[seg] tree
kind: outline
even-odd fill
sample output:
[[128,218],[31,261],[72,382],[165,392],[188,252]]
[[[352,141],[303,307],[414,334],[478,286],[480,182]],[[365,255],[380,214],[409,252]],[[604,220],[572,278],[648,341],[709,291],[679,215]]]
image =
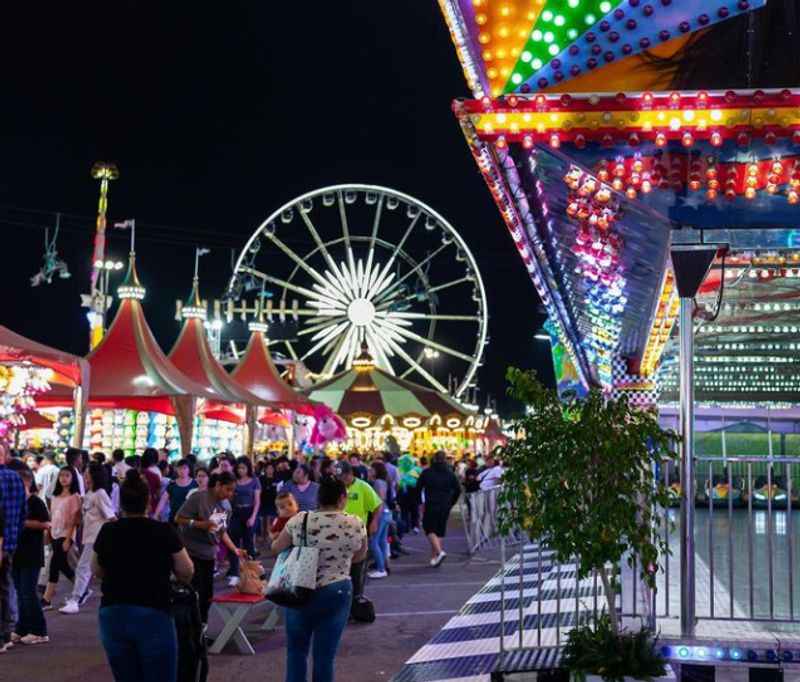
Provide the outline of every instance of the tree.
[[657,465],[674,458],[675,433],[661,429],[654,411],[635,409],[625,397],[611,401],[595,388],[582,400],[572,396],[564,400],[540,383],[534,373],[510,368],[507,374],[510,395],[526,404],[526,416],[517,421],[516,430],[525,435],[503,447],[501,457],[505,468],[504,487],[500,496],[500,525],[503,532],[519,526],[554,552],[558,561],[576,560],[578,580],[597,572],[603,584],[612,630],[620,633],[615,604],[619,586],[613,569],[628,552],[630,564],[638,556],[641,578],[653,588],[659,556],[670,551],[658,529],[665,520],[657,510],[668,506],[668,491],[657,475]]

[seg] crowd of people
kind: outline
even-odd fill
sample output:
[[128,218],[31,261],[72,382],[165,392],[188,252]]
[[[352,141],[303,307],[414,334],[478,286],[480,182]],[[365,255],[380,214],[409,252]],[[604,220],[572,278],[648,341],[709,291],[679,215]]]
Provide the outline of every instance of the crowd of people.
[[[225,576],[230,587],[238,585],[241,561],[266,558],[303,541],[320,549],[317,589],[311,602],[300,609],[286,609],[287,681],[306,681],[306,657],[312,652],[315,680],[332,680],[335,653],[345,625],[369,601],[364,595],[366,581],[388,579],[393,561],[403,555],[403,536],[424,532],[431,547],[430,567],[437,567],[448,557],[443,545],[451,509],[460,495],[499,484],[503,467],[490,456],[482,465],[468,456],[457,462],[440,451],[430,458],[377,452],[365,462],[358,453],[338,457],[273,454],[252,459],[223,453],[204,463],[192,455],[171,462],[167,452],[148,448],[138,457],[116,450],[111,455],[68,449],[61,462],[54,452],[14,453],[0,444],[0,655],[19,645],[46,644],[49,640],[45,611],[56,610],[67,617],[80,612],[92,595],[92,575],[102,580],[98,630],[115,679],[137,679],[131,671],[138,670],[144,679],[157,679],[146,671],[160,670],[158,679],[175,679],[178,646],[169,610],[170,579],[192,584],[198,596],[200,619],[207,624],[217,576]],[[58,588],[62,576],[69,583],[66,593]]]

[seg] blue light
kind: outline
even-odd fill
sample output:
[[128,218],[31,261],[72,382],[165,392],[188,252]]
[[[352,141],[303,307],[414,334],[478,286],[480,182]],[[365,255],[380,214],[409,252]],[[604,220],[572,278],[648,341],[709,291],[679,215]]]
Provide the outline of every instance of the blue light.
[[679,657],[683,658],[687,658],[688,657],[690,652],[688,648],[684,646],[678,649],[678,653]]
[[694,651],[694,657],[699,658],[705,658],[707,655],[707,650],[703,647],[697,647]]
[[775,651],[770,649],[771,650],[766,650],[766,657],[768,661],[775,661],[777,660],[777,656]]
[[730,650],[730,655],[731,659],[736,660],[740,660],[742,657],[742,652],[740,649],[732,648]]
[[748,650],[747,651],[747,657],[749,661],[757,661],[758,659],[758,655],[756,651],[751,649],[750,649]]
[[662,646],[661,649],[661,653],[664,658],[670,658],[671,654],[671,648],[668,646]]
[[715,655],[717,659],[721,659],[725,658],[725,650],[723,649],[716,649],[715,651]]

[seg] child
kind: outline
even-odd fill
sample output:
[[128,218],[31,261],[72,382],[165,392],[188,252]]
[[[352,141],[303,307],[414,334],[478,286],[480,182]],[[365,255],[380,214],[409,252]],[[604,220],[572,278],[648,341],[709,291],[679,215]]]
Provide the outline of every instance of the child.
[[285,491],[277,493],[276,500],[276,507],[278,512],[278,516],[273,523],[270,529],[269,533],[271,541],[274,542],[280,534],[287,522],[294,516],[299,513],[299,507],[297,501],[291,492]]

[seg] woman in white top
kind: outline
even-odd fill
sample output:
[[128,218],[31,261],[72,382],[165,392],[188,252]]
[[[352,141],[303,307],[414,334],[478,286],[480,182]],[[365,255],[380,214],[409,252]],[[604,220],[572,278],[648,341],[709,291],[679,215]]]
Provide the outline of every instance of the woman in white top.
[[312,649],[314,682],[333,682],[335,655],[350,612],[352,597],[350,574],[351,562],[364,560],[367,550],[367,534],[362,520],[343,512],[347,502],[347,489],[340,480],[326,476],[320,483],[318,496],[319,510],[299,513],[288,522],[272,546],[272,551],[276,554],[294,545],[300,545],[303,526],[307,516],[307,545],[319,548],[319,557],[316,588],[310,601],[302,607],[285,609],[287,649],[286,682],[307,682],[307,661],[309,649]]
[[75,571],[75,577],[72,595],[58,612],[71,615],[79,613],[80,607],[84,605],[93,592],[89,588],[91,577],[91,560],[94,543],[104,523],[117,520],[116,513],[107,491],[109,481],[107,468],[103,464],[91,463],[84,474],[87,493],[83,497],[82,509],[83,527],[83,549]]

